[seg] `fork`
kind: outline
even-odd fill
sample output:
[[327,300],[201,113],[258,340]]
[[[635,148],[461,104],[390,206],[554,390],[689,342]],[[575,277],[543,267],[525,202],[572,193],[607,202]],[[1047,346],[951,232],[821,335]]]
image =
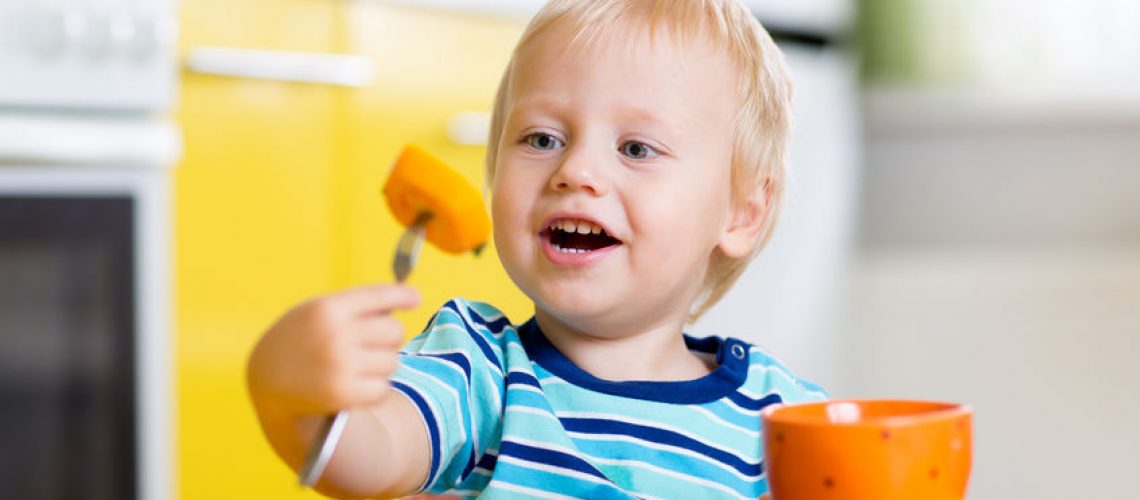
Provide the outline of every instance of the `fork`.
[[[330,460],[347,423],[348,410],[341,410],[335,414],[325,417],[314,441],[311,443],[299,474],[299,482],[302,487],[312,487],[322,475]],[[403,233],[397,245],[397,250],[392,264],[393,272],[397,283],[403,283],[410,273],[416,262],[424,237],[425,228],[432,215],[428,212],[420,212],[412,223]]]

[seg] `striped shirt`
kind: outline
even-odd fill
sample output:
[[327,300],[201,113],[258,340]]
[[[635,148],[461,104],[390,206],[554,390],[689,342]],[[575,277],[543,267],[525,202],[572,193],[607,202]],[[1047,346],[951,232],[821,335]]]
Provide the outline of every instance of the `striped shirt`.
[[755,347],[736,339],[684,337],[689,350],[715,354],[719,366],[703,378],[680,382],[612,382],[593,377],[564,357],[544,336],[533,319],[517,327],[491,305],[455,299],[442,306],[422,333],[410,341],[401,352],[401,364],[392,378],[394,388],[411,400],[423,417],[431,444],[431,467],[422,491],[488,499],[549,498],[626,499],[635,498],[757,498],[767,491],[759,410],[774,403],[825,399],[824,390],[791,374],[784,366]]

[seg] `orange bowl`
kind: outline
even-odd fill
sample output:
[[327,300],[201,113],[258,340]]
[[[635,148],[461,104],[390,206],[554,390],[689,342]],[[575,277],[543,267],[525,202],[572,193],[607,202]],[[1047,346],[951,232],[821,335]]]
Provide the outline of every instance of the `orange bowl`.
[[762,413],[765,447],[766,472],[773,500],[962,500],[965,496],[972,460],[972,407],[951,403],[897,400],[838,400],[812,403],[770,407]]

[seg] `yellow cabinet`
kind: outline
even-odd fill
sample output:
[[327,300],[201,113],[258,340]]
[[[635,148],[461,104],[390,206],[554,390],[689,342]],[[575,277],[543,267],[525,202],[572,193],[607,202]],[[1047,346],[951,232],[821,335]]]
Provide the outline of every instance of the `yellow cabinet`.
[[[300,492],[289,470],[273,455],[260,432],[245,392],[245,358],[262,331],[289,306],[304,298],[356,284],[390,281],[390,261],[401,230],[387,213],[378,191],[392,160],[405,142],[417,142],[432,150],[480,186],[483,182],[482,148],[452,144],[444,133],[448,119],[459,111],[489,111],[495,86],[522,25],[520,21],[473,18],[371,2],[339,2],[308,0],[182,0],[180,13],[183,53],[201,45],[362,54],[375,62],[376,82],[358,89],[312,84],[203,75],[184,71],[177,118],[184,131],[186,153],[175,174],[175,326],[178,391],[176,464],[179,497],[186,499],[312,498],[316,495]],[[412,334],[445,299],[456,295],[496,303],[519,322],[531,314],[530,304],[511,285],[492,250],[476,256],[450,257],[428,248],[410,280],[426,297],[422,308],[400,316]]]

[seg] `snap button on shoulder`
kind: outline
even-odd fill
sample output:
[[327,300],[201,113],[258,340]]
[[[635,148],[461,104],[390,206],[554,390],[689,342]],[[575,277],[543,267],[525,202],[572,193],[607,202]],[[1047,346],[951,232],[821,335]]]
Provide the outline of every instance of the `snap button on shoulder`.
[[739,344],[733,344],[731,347],[731,354],[737,359],[742,360],[745,358],[746,352],[743,346]]

